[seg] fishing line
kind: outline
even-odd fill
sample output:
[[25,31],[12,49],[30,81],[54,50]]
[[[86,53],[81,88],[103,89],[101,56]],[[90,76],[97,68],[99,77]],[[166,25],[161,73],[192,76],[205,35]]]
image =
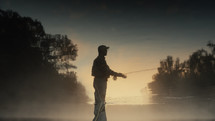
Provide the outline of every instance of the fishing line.
[[146,69],[134,71],[128,72],[124,74],[128,75],[127,74],[137,73],[141,72],[148,71],[156,70],[158,68],[153,68],[149,69]]

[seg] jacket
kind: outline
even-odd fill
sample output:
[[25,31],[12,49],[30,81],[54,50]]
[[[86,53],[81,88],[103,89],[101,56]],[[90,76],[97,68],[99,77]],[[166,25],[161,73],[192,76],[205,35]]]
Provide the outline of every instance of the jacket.
[[115,75],[119,74],[111,70],[107,64],[104,56],[99,56],[94,60],[92,70],[92,76],[99,78],[109,78],[111,74],[112,75],[115,76]]

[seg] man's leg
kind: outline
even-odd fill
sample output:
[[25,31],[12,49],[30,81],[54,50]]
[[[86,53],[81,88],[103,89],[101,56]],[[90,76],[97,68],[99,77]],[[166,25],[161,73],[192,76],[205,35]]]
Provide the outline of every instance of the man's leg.
[[95,102],[94,113],[95,117],[94,117],[93,121],[107,121],[105,109],[105,98],[106,92],[107,82],[103,80],[98,80],[101,82],[99,83],[94,83],[94,87],[95,91],[94,95],[95,97]]
[[[103,101],[97,101],[95,104],[94,109],[94,113],[95,117],[94,117],[93,121],[106,121],[107,120],[106,116],[105,107],[105,102]],[[95,92],[95,96],[96,100],[99,98],[98,94],[99,93]]]

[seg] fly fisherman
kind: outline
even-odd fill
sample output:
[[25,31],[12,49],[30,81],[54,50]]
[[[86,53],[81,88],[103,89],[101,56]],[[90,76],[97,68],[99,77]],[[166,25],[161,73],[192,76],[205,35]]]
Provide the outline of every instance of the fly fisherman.
[[94,97],[95,95],[95,102],[94,113],[95,117],[94,117],[93,121],[107,121],[105,109],[105,100],[107,84],[108,79],[110,76],[111,75],[116,79],[117,77],[121,77],[126,78],[126,77],[124,74],[115,72],[109,68],[109,67],[106,62],[105,57],[107,54],[107,50],[110,48],[104,45],[102,45],[98,47],[98,54],[99,54],[95,60],[94,59],[92,70],[92,76],[94,76],[94,81],[93,85],[95,90]]

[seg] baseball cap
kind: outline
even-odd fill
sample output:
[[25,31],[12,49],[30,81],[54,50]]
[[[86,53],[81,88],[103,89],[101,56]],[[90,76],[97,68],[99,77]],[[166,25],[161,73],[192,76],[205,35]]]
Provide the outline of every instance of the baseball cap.
[[98,47],[98,51],[105,50],[109,49],[109,47],[105,45],[101,45]]

